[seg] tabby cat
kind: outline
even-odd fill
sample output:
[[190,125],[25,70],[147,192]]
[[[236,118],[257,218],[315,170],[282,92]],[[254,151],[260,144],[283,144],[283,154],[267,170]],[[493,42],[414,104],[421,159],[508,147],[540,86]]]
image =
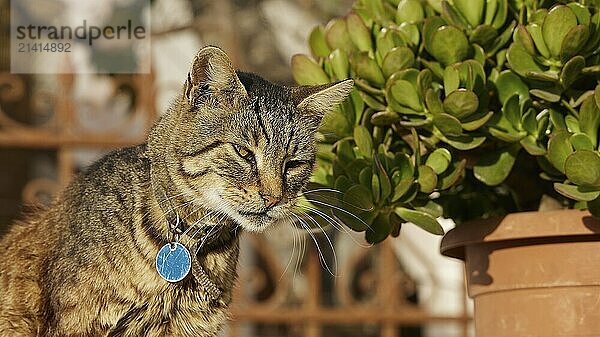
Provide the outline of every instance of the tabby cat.
[[[352,80],[317,86],[286,87],[273,84],[255,75],[236,71],[225,53],[217,47],[205,47],[196,56],[181,93],[170,108],[156,123],[144,144],[115,151],[96,162],[75,178],[48,210],[30,220],[15,224],[0,243],[0,336],[73,336],[215,336],[226,319],[236,275],[240,230],[259,232],[289,217],[295,198],[307,182],[315,164],[315,133],[323,116],[346,98],[353,86]],[[171,280],[159,273],[160,265],[157,261],[160,249],[174,249],[178,245],[192,252],[188,272],[183,272],[181,280]]]

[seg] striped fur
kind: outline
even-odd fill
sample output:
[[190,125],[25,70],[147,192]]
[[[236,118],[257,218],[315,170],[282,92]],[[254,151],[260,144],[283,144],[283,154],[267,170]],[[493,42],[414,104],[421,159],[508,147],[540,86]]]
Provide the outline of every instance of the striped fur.
[[[314,133],[323,115],[346,97],[352,86],[351,80],[314,89],[309,87],[291,88],[274,85],[255,75],[235,71],[226,55],[218,48],[206,47],[197,55],[180,96],[150,132],[147,143],[113,152],[98,161],[76,177],[49,209],[24,222],[16,224],[0,243],[3,256],[0,260],[0,336],[30,337],[85,336],[215,336],[226,319],[236,274],[238,239],[233,233],[239,230],[262,231],[288,214],[293,206],[293,199],[308,180],[315,162]],[[173,285],[161,279],[154,268],[155,254],[170,238],[163,208],[172,207],[191,225],[206,215],[219,225],[213,240],[198,253],[197,258],[213,283],[223,291],[220,301],[204,301],[204,291],[192,275]],[[155,193],[155,184],[162,186],[169,200],[168,206]]]

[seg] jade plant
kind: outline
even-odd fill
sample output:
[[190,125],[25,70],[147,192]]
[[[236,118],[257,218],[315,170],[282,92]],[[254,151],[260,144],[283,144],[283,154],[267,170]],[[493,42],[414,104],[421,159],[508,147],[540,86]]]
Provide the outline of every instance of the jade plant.
[[412,0],[357,0],[349,14],[313,29],[308,38],[311,56],[296,54],[292,59],[292,69],[295,81],[303,85],[321,84],[352,77],[357,85],[348,100],[326,118],[319,132],[318,168],[312,182],[335,194],[321,203],[313,196],[313,206],[331,205],[317,211],[322,218],[336,218],[354,230],[365,231],[367,241],[375,243],[399,234],[402,222],[411,222],[432,233],[444,234],[437,217],[451,217],[457,221],[537,208],[543,195],[562,207],[586,208],[600,217],[600,157],[598,132],[600,128],[600,14],[597,2],[477,0],[428,1]]

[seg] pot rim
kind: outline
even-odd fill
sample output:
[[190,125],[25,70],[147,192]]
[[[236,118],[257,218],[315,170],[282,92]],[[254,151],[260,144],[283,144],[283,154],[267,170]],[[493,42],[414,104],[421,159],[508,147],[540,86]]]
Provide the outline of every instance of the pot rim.
[[541,211],[510,213],[505,216],[496,218],[475,220],[459,225],[444,235],[441,242],[440,251],[443,255],[464,260],[465,254],[465,247],[470,245],[503,241],[560,237],[570,237],[587,236],[589,240],[600,240],[600,219],[594,217],[587,211],[572,209]]

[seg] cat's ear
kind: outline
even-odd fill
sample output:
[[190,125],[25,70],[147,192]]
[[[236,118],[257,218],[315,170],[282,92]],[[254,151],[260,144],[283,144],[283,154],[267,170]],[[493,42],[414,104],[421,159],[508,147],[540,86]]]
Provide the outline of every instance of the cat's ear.
[[353,87],[354,83],[353,79],[347,79],[338,82],[315,86],[303,86],[292,88],[292,98],[298,109],[304,112],[310,116],[316,118],[320,121],[323,116],[334,109],[339,104],[345,100],[348,96]]
[[240,81],[230,60],[223,50],[217,47],[211,46],[207,46],[200,50],[194,59],[185,84],[184,94],[186,99],[191,103],[196,95],[196,91],[200,90],[204,93],[213,94],[225,91],[231,92],[245,96],[246,90]]

